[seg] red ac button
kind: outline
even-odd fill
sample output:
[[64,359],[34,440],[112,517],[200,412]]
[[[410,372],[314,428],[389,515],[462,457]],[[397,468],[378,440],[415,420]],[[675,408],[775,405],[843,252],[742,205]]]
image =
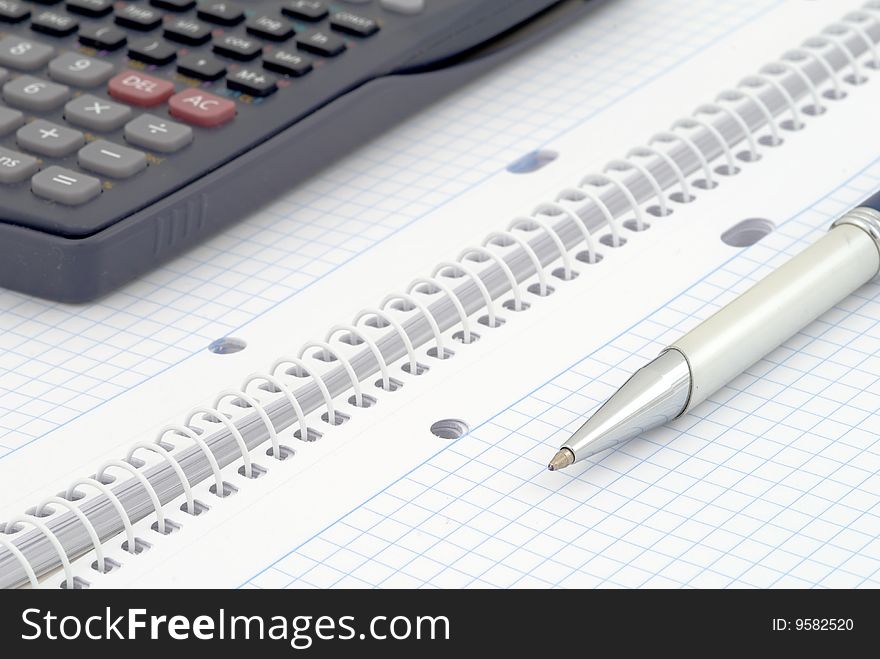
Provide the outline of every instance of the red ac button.
[[230,121],[236,116],[236,107],[234,102],[197,89],[188,89],[172,96],[169,100],[169,112],[173,116],[189,123],[204,127],[217,127]]

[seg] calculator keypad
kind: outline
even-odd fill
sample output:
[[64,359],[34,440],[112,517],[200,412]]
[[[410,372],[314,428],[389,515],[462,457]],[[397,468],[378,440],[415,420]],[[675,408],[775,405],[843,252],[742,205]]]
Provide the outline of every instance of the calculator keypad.
[[166,167],[188,154],[223,144],[225,131],[245,121],[255,124],[254,138],[262,134],[261,112],[282,93],[296,100],[301,82],[328,76],[331,63],[342,61],[384,32],[383,10],[395,14],[416,13],[425,4],[419,0],[368,0],[364,2],[313,0],[0,0],[0,198],[10,186],[27,186],[37,198],[67,207],[82,206],[116,194],[116,188],[147,177],[155,166]]

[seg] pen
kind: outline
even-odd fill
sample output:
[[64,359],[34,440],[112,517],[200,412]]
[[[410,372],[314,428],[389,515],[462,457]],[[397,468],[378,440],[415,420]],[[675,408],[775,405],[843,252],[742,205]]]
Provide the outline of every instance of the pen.
[[861,205],[835,220],[827,234],[665,349],[659,356],[635,372],[573,435],[558,451],[547,466],[552,471],[562,469],[580,460],[622,443],[684,414],[875,276],[880,268],[880,193],[876,193]]

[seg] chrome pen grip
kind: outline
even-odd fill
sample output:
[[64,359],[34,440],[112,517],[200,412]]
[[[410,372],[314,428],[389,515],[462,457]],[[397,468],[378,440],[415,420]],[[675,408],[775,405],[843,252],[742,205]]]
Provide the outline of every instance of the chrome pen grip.
[[859,207],[839,218],[825,236],[777,269],[673,344],[687,359],[692,378],[691,395],[685,411],[694,407],[849,295],[878,274],[880,263],[880,212],[867,207]]

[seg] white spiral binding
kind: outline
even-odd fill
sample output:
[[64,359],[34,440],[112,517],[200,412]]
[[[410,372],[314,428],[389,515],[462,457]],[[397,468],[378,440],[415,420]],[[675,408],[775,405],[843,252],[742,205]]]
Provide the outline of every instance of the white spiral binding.
[[149,450],[158,454],[171,466],[178,478],[184,491],[184,495],[186,499],[185,512],[191,515],[195,515],[196,511],[195,502],[192,488],[186,475],[178,461],[174,458],[172,454],[157,441],[156,443],[142,442],[137,442],[130,448],[125,460],[128,462],[132,462],[135,452],[139,449]]
[[6,529],[10,528],[14,529],[18,524],[29,524],[33,526],[49,540],[60,559],[64,571],[65,579],[63,587],[69,589],[73,589],[75,585],[71,562],[58,538],[45,523],[35,516],[27,515],[19,515],[12,518],[7,524]]
[[[306,342],[296,357],[284,356],[275,361],[268,373],[255,373],[245,378],[241,388],[222,391],[211,406],[191,409],[183,425],[168,425],[159,430],[155,442],[138,442],[130,447],[125,460],[107,460],[93,477],[74,479],[62,497],[48,497],[34,509],[35,515],[18,515],[6,524],[0,543],[20,563],[31,586],[38,587],[37,575],[23,552],[10,539],[19,524],[30,524],[46,537],[57,553],[64,573],[64,588],[76,588],[71,562],[60,541],[43,520],[57,512],[53,505],[73,512],[88,534],[97,560],[93,565],[99,574],[111,567],[95,527],[76,504],[77,486],[91,486],[107,498],[122,522],[126,549],[132,555],[140,552],[132,522],[119,499],[102,480],[108,468],[119,468],[131,474],[145,489],[156,514],[155,530],[163,534],[173,530],[155,489],[133,457],[139,449],[153,452],[173,469],[183,490],[183,511],[194,516],[208,508],[198,503],[185,472],[164,441],[169,433],[192,440],[207,460],[214,483],[208,490],[220,499],[237,490],[223,481],[222,469],[208,444],[200,437],[206,429],[193,425],[198,416],[203,423],[223,424],[237,445],[242,465],[240,473],[250,480],[268,471],[252,461],[251,452],[232,416],[219,409],[225,404],[256,413],[266,429],[272,457],[279,461],[295,452],[282,446],[279,434],[260,399],[247,390],[258,381],[260,390],[283,395],[296,416],[294,436],[306,443],[322,436],[308,425],[308,418],[285,378],[312,378],[323,399],[323,421],[334,427],[349,418],[337,412],[334,399],[317,366],[309,366],[309,361],[338,362],[348,375],[353,396],[348,401],[355,407],[370,407],[376,400],[366,395],[351,362],[332,342],[367,346],[374,357],[381,375],[375,386],[389,392],[401,385],[391,377],[392,364],[385,359],[376,341],[359,324],[375,317],[377,328],[391,327],[407,352],[400,370],[415,377],[428,370],[418,362],[418,352],[396,314],[419,313],[428,324],[433,337],[433,348],[426,350],[429,356],[443,361],[454,354],[445,347],[444,333],[421,297],[441,293],[455,306],[461,331],[452,335],[466,345],[478,338],[458,294],[444,281],[466,277],[478,288],[488,315],[478,321],[493,329],[504,324],[498,306],[518,312],[529,308],[523,293],[543,297],[552,292],[547,275],[552,266],[543,267],[534,249],[518,234],[541,230],[557,248],[562,268],[551,273],[566,282],[576,276],[571,256],[591,265],[602,260],[597,242],[612,247],[625,246],[624,230],[641,231],[650,228],[644,214],[649,202],[639,203],[631,189],[618,175],[634,169],[651,187],[658,217],[672,213],[669,202],[688,203],[694,200],[693,185],[707,191],[718,185],[708,158],[687,133],[700,127],[716,140],[726,165],[717,172],[732,175],[739,172],[731,143],[704,116],[723,114],[738,126],[749,149],[742,158],[749,162],[760,159],[760,148],[781,145],[780,128],[799,130],[805,126],[797,103],[775,76],[787,71],[804,83],[817,115],[825,111],[820,90],[801,67],[807,61],[820,65],[832,90],[823,95],[833,100],[844,98],[843,82],[859,85],[867,79],[843,35],[853,34],[863,41],[870,58],[867,69],[880,69],[878,47],[861,25],[869,21],[880,25],[880,0],[870,0],[861,11],[853,12],[808,41],[716,97],[716,102],[699,106],[692,116],[674,121],[671,130],[655,134],[646,145],[629,150],[624,159],[611,160],[600,174],[585,175],[577,186],[563,189],[553,202],[540,203],[529,216],[515,217],[504,231],[491,232],[480,245],[463,249],[455,261],[441,261],[428,277],[415,278],[405,293],[388,294],[378,306],[361,309],[350,324],[335,324],[321,341]],[[507,279],[512,299],[502,303],[493,297],[471,264],[493,261]],[[501,253],[516,244],[531,261],[538,286],[519,283]],[[568,205],[589,200],[605,219],[609,238],[597,240],[579,214]],[[545,218],[563,216],[573,221],[581,233],[586,251],[566,248],[558,232]],[[682,169],[661,146],[682,145],[696,158],[704,179],[690,182]],[[632,225],[615,216],[597,191],[609,185],[621,193],[635,219]],[[643,162],[648,157],[663,162],[674,174],[679,194],[665,194],[657,178]],[[733,103],[747,101],[762,114],[769,136],[758,138]],[[791,121],[780,122],[755,90],[770,85],[782,97]],[[822,51],[831,46],[845,56],[850,74],[841,78]]]
[[826,27],[819,39],[825,39],[831,42],[840,52],[844,54],[850,64],[851,74],[848,80],[852,85],[859,85],[863,84],[867,81],[867,77],[863,76],[860,69],[857,58],[841,36],[841,33],[846,33],[852,30],[847,26],[839,23],[835,23]]
[[46,507],[50,504],[60,505],[75,515],[85,529],[92,543],[96,556],[96,568],[99,573],[105,573],[108,566],[104,556],[103,547],[98,534],[94,526],[85,514],[72,502],[58,496],[50,496],[35,507],[35,517],[42,517]]
[[878,52],[877,44],[871,40],[869,36],[859,23],[869,20],[875,23],[880,22],[868,12],[859,11],[855,11],[844,17],[844,21],[847,23],[846,27],[850,29],[858,35],[871,54],[871,60],[865,64],[874,69],[880,69],[880,52]]
[[95,479],[102,483],[106,470],[110,467],[122,468],[135,477],[147,492],[153,505],[156,516],[157,531],[164,535],[166,532],[166,524],[163,507],[155,490],[143,473],[127,462],[115,459],[110,459],[103,464],[98,468]]
[[772,74],[778,73],[780,69],[795,74],[805,86],[813,99],[814,114],[817,115],[824,113],[825,107],[821,102],[818,89],[811,79],[800,67],[795,65],[790,59],[786,59],[786,55],[794,54],[794,51],[790,51],[780,59],[767,65],[761,69],[764,72]]

